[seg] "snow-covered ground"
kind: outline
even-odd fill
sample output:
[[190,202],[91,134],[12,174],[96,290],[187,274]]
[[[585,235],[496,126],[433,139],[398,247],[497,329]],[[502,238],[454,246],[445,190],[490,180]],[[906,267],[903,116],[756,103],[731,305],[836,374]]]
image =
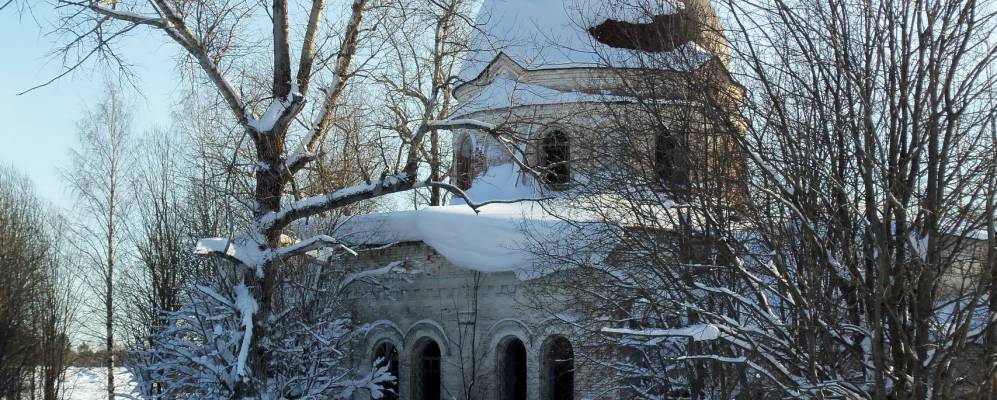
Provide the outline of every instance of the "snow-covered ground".
[[[75,400],[99,400],[107,398],[106,391],[106,368],[91,368],[71,367],[68,368],[62,390],[63,398]],[[131,394],[134,387],[131,376],[125,368],[115,368],[114,372],[115,380],[115,393]]]

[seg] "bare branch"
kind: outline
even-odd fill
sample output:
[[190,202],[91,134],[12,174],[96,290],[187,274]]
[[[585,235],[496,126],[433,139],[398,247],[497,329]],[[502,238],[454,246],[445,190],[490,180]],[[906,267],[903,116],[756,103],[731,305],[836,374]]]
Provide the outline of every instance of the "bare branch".
[[479,203],[474,201],[465,191],[454,185],[442,182],[426,182],[425,185],[431,187],[437,187],[445,190],[463,199],[468,206],[477,214],[480,213],[481,208],[491,204],[515,204],[527,202],[542,202],[552,200],[554,197],[534,198],[528,198],[509,200],[492,200]]
[[87,2],[73,2],[65,0],[60,0],[60,3],[87,7],[99,14],[106,16],[110,18],[135,24],[147,25],[166,30],[168,22],[166,19],[156,16],[144,15],[122,11],[109,9],[91,1]]
[[292,176],[314,158],[315,147],[320,143],[331,126],[337,105],[342,95],[349,77],[349,70],[355,57],[361,29],[361,25],[368,0],[355,0],[352,6],[352,14],[338,54],[334,71],[334,81],[326,90],[327,94],[323,104],[321,113],[316,124],[302,142],[299,147],[286,163],[286,167],[281,169],[289,172]]
[[209,56],[182,19],[165,0],[152,0],[169,22],[169,26],[163,29],[169,36],[197,60],[201,68],[213,83],[228,105],[234,116],[241,125],[248,128],[249,117],[244,103],[236,90],[224,76],[216,64]]

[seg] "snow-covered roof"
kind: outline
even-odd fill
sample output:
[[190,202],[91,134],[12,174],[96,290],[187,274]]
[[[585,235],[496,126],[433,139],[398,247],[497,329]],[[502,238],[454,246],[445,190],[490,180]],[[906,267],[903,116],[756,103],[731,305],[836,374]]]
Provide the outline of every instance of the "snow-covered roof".
[[652,65],[663,70],[678,72],[693,72],[703,67],[717,56],[696,42],[688,39],[668,51],[651,54],[638,50],[612,47],[597,41],[588,30],[609,20],[648,24],[660,16],[692,11],[686,9],[686,4],[693,4],[696,10],[703,7],[702,0],[484,0],[476,20],[481,30],[471,38],[471,49],[487,49],[473,52],[464,60],[455,94],[461,105],[455,115],[459,117],[483,110],[505,109],[524,105],[543,105],[588,102],[623,101],[629,100],[605,94],[617,92],[620,85],[613,82],[617,75],[597,72],[607,66],[640,68]]
[[[449,206],[429,207],[418,210],[386,212],[344,217],[336,221],[324,232],[351,246],[376,246],[404,242],[424,242],[457,267],[483,272],[513,272],[521,279],[532,279],[562,269],[583,265],[597,265],[603,262],[622,237],[625,227],[633,223],[632,216],[611,214],[609,204],[619,202],[618,198],[594,195],[581,197],[550,196],[530,175],[521,173],[513,163],[493,167],[477,178],[466,194],[477,204],[492,202],[474,210],[461,199],[454,199]],[[663,215],[676,212],[669,204],[658,206],[655,216],[663,221],[677,221],[676,215]]]
[[477,22],[481,32],[471,37],[471,49],[489,49],[471,55],[465,62],[459,76],[464,81],[473,80],[500,52],[505,54],[528,69],[572,68],[605,66],[608,62],[616,66],[628,66],[635,57],[635,51],[613,48],[596,41],[587,30],[611,19],[636,23],[650,23],[654,16],[674,14],[684,9],[687,0],[485,0],[478,13]]
[[[612,229],[595,221],[566,221],[553,217],[535,203],[491,204],[479,208],[477,214],[471,207],[464,205],[429,207],[420,210],[378,213],[348,217],[339,222],[332,233],[338,240],[355,246],[388,244],[398,242],[424,242],[457,267],[483,272],[513,272],[521,279],[531,279],[552,272],[534,250],[540,245],[547,250],[565,250],[560,256],[570,257],[578,263],[601,263],[615,244]],[[563,247],[566,243],[571,249],[571,254]]]

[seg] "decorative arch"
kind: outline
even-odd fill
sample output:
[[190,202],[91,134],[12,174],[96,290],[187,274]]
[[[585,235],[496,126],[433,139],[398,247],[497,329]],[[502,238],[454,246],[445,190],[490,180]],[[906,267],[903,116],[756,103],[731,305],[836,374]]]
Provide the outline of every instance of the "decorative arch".
[[382,320],[371,323],[369,328],[364,338],[365,348],[369,350],[371,355],[376,345],[386,341],[394,345],[400,349],[405,345],[405,336],[401,329],[394,323],[386,320]]
[[562,335],[554,335],[547,338],[541,347],[540,354],[540,366],[541,400],[573,400],[575,388],[575,373],[574,350],[573,345],[567,337]]
[[435,341],[440,348],[442,356],[451,356],[451,351],[449,345],[450,341],[443,328],[440,324],[435,321],[429,320],[421,320],[412,324],[405,334],[405,349],[414,349],[417,343],[427,338]]
[[527,346],[528,350],[534,347],[534,334],[527,324],[520,320],[511,318],[498,320],[490,326],[488,330],[488,337],[492,338],[491,348],[496,348],[499,344],[499,342],[507,337],[512,336],[519,338]]

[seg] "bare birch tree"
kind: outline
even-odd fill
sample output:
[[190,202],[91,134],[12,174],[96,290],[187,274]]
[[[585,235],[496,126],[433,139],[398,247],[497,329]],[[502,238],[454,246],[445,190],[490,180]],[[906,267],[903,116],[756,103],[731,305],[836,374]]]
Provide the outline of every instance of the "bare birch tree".
[[66,180],[77,199],[78,222],[73,243],[86,260],[82,263],[84,283],[97,303],[94,307],[103,319],[103,330],[95,334],[103,339],[106,352],[104,363],[107,370],[107,388],[108,398],[113,398],[115,385],[113,370],[115,366],[114,356],[116,349],[115,333],[116,329],[115,316],[118,309],[115,303],[116,294],[115,288],[127,238],[126,226],[130,203],[126,191],[134,155],[131,140],[131,115],[121,94],[115,87],[109,87],[100,103],[87,110],[85,116],[79,123],[79,149],[72,152],[72,164],[65,172]]

